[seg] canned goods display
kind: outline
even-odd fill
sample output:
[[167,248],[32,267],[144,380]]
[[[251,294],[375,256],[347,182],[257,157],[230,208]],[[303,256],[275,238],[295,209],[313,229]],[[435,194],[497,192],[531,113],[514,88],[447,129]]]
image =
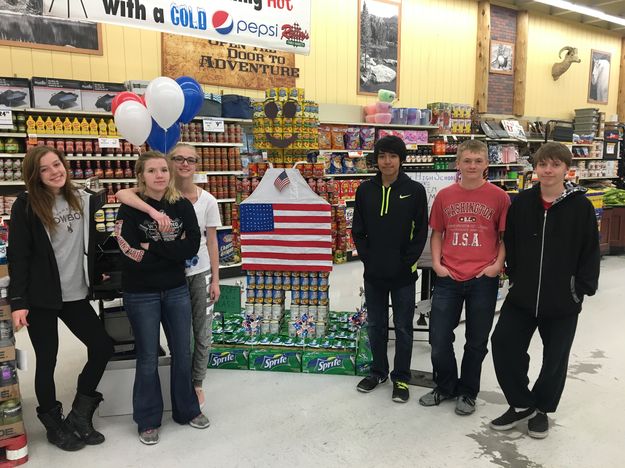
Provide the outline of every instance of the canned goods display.
[[263,319],[268,320],[272,317],[272,304],[268,303],[264,304],[263,303],[262,313]]
[[254,314],[255,314],[257,318],[261,318],[263,313],[263,304],[261,303],[255,303],[254,306]]
[[261,334],[268,334],[270,331],[270,321],[266,320],[262,320],[260,326]]
[[283,282],[282,278],[282,274],[279,272],[277,273],[275,273],[273,277],[273,287],[275,290],[279,290],[282,289]]
[[281,305],[279,304],[274,304],[272,305],[271,318],[273,320],[281,320],[283,315],[283,309]]
[[310,291],[317,291],[318,289],[318,280],[317,273],[312,271],[309,275],[309,287]]
[[269,322],[269,333],[274,334],[280,333],[279,332],[279,328],[280,326],[278,321],[274,320],[273,320]]
[[309,289],[309,278],[307,273],[304,273],[299,276],[300,288],[303,291],[308,291]]
[[326,326],[325,322],[316,322],[315,325],[316,336],[319,337],[323,336],[326,332]]
[[293,304],[292,302],[290,310],[290,314],[291,320],[299,320],[300,316],[300,305],[298,304]]
[[264,281],[265,289],[273,289],[273,281],[274,277],[272,272],[267,272],[265,275]]
[[264,303],[267,304],[272,304],[273,300],[273,290],[271,289],[264,289],[263,300]]

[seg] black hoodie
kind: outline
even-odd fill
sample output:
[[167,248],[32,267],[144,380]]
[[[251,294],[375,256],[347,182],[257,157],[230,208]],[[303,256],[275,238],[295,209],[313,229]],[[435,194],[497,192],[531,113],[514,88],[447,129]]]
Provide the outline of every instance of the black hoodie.
[[380,174],[361,184],[356,193],[352,232],[352,236],[359,255],[364,265],[364,277],[366,281],[381,287],[401,287],[417,280],[416,264],[426,243],[428,230],[428,218],[427,197],[424,187],[400,171],[397,180],[387,188],[383,187]]
[[580,313],[583,296],[592,296],[597,291],[600,265],[599,237],[594,207],[585,195],[586,189],[567,182],[564,193],[546,211],[543,207],[539,185],[522,192],[515,197],[508,212],[504,239],[506,250],[506,271],[510,279],[511,286],[506,299],[513,305],[537,317],[555,318]]

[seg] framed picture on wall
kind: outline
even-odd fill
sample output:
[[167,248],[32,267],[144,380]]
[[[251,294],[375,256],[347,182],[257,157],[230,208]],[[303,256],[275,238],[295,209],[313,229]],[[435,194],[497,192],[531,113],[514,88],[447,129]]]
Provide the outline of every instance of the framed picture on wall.
[[495,40],[491,40],[490,47],[490,73],[504,74],[509,75],[513,75],[514,59],[514,44],[511,42]]
[[588,102],[593,103],[604,104],[608,104],[609,83],[611,63],[611,53],[594,50],[591,50],[591,54],[589,74],[589,79]]
[[377,93],[379,89],[387,89],[399,94],[399,81],[401,6],[401,1],[385,0],[359,0],[358,31],[358,94],[372,95]]
[[26,0],[22,1],[8,0],[0,0],[0,45],[23,47],[97,55],[102,55],[102,37],[100,24],[81,21],[73,21],[43,16],[43,2],[39,0]]

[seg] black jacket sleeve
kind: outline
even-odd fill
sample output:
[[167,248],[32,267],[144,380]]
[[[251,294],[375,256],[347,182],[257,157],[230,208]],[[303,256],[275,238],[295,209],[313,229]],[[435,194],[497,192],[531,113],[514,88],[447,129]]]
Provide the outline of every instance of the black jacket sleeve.
[[506,256],[505,257],[505,271],[510,283],[514,283],[514,276],[516,264],[515,228],[516,209],[516,203],[513,201],[507,213],[505,231],[503,236]]
[[27,199],[21,196],[17,198],[12,207],[9,235],[9,247],[7,253],[10,280],[9,289],[9,299],[12,311],[29,308],[28,293],[28,289],[30,274],[29,270],[31,262],[33,235],[27,214]]
[[368,255],[368,243],[366,225],[363,215],[363,187],[362,185],[357,188],[355,197],[354,210],[352,222],[352,238],[357,250],[358,255],[361,261],[365,262]]
[[150,241],[149,251],[156,255],[175,261],[183,261],[193,257],[198,253],[201,235],[196,215],[192,203],[185,199],[182,199],[177,202],[180,214],[183,224],[183,230],[178,238],[172,241],[164,242],[160,242]]
[[418,184],[416,195],[416,199],[417,207],[414,218],[412,220],[412,228],[409,242],[405,254],[405,260],[409,266],[414,265],[420,257],[427,241],[428,231],[428,209],[426,192],[422,185]]
[[594,295],[598,287],[598,283],[600,268],[600,256],[599,237],[597,221],[593,206],[588,201],[585,215],[586,221],[586,231],[583,237],[582,247],[579,256],[578,264],[575,282],[576,293],[590,296]]

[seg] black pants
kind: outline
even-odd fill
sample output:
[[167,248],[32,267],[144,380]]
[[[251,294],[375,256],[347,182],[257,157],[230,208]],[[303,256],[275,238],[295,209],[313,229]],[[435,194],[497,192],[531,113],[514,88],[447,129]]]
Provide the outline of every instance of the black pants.
[[[491,339],[493,359],[497,378],[509,405],[516,408],[535,408],[545,413],[556,412],[564,387],[567,374],[569,356],[575,334],[579,314],[553,319],[537,318],[527,311],[518,309],[505,302],[502,308],[500,317]],[[527,350],[537,327],[543,343],[542,366],[538,377],[532,389],[528,388],[529,382],[528,373],[530,358]]]
[[54,407],[56,403],[56,392],[54,380],[54,373],[57,361],[58,343],[58,318],[62,320],[76,337],[87,346],[88,360],[78,378],[77,391],[83,395],[93,396],[109,360],[113,353],[113,344],[97,315],[87,300],[64,302],[61,310],[37,308],[31,308],[27,317],[29,334],[36,356],[35,391],[39,405],[39,412],[45,413]]
[[370,375],[382,378],[386,377],[389,372],[389,365],[387,351],[389,320],[389,294],[392,300],[393,316],[396,339],[395,347],[394,368],[391,374],[392,381],[408,382],[411,377],[410,367],[413,343],[413,321],[415,309],[415,283],[413,282],[405,286],[390,288],[379,287],[365,281],[365,294],[368,318],[368,333],[370,341],[373,359]]

